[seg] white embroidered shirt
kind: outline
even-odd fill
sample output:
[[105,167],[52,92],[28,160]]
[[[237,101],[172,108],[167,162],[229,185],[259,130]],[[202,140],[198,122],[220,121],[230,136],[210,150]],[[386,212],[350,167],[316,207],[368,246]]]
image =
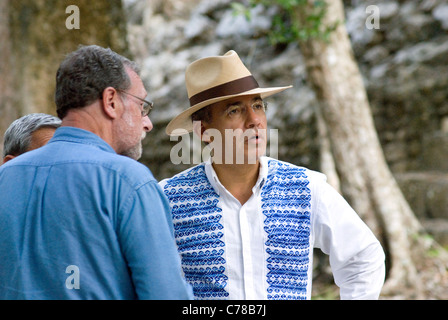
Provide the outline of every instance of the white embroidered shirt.
[[[349,205],[327,182],[323,174],[266,157],[261,157],[259,178],[252,190],[253,194],[243,205],[221,184],[209,161],[160,182],[169,200],[173,211],[175,234],[182,260],[183,269],[187,279],[193,286],[195,297],[199,299],[212,299],[217,298],[259,300],[264,299],[311,299],[313,248],[319,248],[330,257],[330,263],[335,282],[339,286],[341,299],[378,299],[385,277],[384,255],[381,245],[370,230]],[[295,197],[300,194],[302,214],[300,221],[295,218],[286,218],[294,211],[293,204],[289,210],[290,197],[287,190]],[[197,184],[187,182],[201,175],[194,169],[203,167],[204,178],[198,188],[190,192],[184,187],[193,187]],[[289,181],[292,172],[303,174],[303,184],[295,190],[296,180]],[[207,187],[215,196],[209,199],[206,206],[199,196]],[[272,188],[283,183],[287,186],[282,191]],[[275,174],[270,174],[271,167],[276,168]],[[290,235],[300,233],[300,239]],[[274,197],[274,201],[266,201]],[[282,171],[277,168],[287,168]]]

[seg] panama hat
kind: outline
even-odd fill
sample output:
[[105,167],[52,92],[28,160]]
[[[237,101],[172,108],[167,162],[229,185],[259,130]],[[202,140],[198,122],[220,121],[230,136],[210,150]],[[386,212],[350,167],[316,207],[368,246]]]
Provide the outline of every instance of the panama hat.
[[246,68],[236,52],[232,50],[221,56],[216,56],[208,57],[197,60],[189,65],[186,70],[185,77],[187,92],[190,103],[190,107],[178,115],[170,121],[166,128],[166,133],[171,136],[176,136],[184,134],[193,130],[193,124],[191,119],[191,115],[202,108],[214,103],[240,96],[258,94],[264,98],[292,87],[293,86],[264,88],[260,88],[250,71]]

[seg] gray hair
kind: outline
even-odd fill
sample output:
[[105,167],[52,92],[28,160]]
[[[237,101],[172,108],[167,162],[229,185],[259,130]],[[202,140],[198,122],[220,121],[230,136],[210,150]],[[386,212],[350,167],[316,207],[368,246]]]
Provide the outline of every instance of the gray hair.
[[49,127],[58,128],[61,124],[61,120],[54,116],[42,113],[33,113],[24,116],[14,121],[5,132],[4,139],[4,157],[8,155],[13,155],[17,156],[26,152],[31,142],[32,134],[37,130],[44,127]]
[[127,73],[125,68],[129,68],[139,75],[139,68],[136,63],[120,55],[108,48],[107,49],[96,45],[83,46],[81,45],[77,50],[67,55],[60,65],[56,75],[56,80],[55,101],[59,118],[63,119],[70,109],[81,108],[86,106],[101,98],[104,90],[108,87],[113,87],[118,90],[127,90],[131,85],[131,81]]

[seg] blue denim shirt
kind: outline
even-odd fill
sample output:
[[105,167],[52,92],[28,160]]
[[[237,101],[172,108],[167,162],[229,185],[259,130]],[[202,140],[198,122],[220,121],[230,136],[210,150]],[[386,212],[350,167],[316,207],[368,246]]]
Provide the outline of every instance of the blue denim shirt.
[[182,278],[179,255],[175,246],[170,209],[166,198],[148,168],[129,158],[118,155],[107,143],[91,132],[71,127],[60,127],[46,146],[19,156],[0,167],[0,299],[192,299],[191,289]]

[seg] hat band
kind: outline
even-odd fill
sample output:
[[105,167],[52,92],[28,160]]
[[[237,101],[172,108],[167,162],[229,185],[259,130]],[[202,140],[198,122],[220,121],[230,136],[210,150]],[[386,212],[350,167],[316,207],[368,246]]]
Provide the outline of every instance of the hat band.
[[252,75],[245,77],[222,84],[203,91],[198,93],[194,95],[190,98],[190,105],[193,106],[207,100],[219,97],[224,96],[232,95],[242,93],[254,89],[259,88],[258,84],[254,77]]

